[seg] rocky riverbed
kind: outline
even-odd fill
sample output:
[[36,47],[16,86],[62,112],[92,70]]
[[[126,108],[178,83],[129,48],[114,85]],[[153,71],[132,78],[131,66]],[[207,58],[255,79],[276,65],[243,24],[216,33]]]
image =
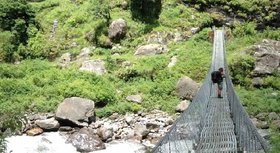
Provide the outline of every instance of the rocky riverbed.
[[124,115],[114,113],[110,116],[106,118],[96,118],[94,111],[94,106],[92,101],[85,99],[76,97],[72,97],[64,100],[59,106],[55,114],[50,113],[38,114],[26,114],[22,122],[24,126],[19,136],[14,136],[6,138],[7,142],[7,151],[15,153],[45,152],[49,153],[70,152],[90,152],[94,151],[103,152],[109,152],[113,150],[121,150],[118,152],[143,152],[154,147],[156,143],[160,140],[171,127],[178,115],[171,116],[164,112],[159,110],[154,110],[147,113],[143,112],[133,113],[128,113]]

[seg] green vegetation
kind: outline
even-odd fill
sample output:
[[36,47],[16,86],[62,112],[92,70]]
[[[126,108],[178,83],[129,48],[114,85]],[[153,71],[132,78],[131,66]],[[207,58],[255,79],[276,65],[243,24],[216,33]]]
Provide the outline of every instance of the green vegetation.
[[[130,0],[125,8],[120,0],[31,0],[27,2],[23,0],[4,0],[0,5],[0,63],[0,112],[2,129],[17,127],[19,122],[8,120],[12,117],[28,112],[53,112],[61,101],[65,98],[75,96],[91,99],[97,104],[97,116],[102,117],[108,116],[115,112],[123,114],[127,112],[136,112],[140,110],[149,111],[153,109],[160,109],[172,114],[180,100],[174,93],[175,85],[179,78],[186,75],[201,84],[210,66],[212,46],[210,28],[215,23],[213,14],[206,11],[206,5],[224,11],[230,16],[235,13],[236,20],[243,18],[247,22],[235,22],[231,29],[227,29],[227,58],[231,75],[239,96],[249,114],[254,115],[259,113],[272,111],[280,113],[279,94],[280,78],[278,73],[264,77],[264,87],[260,89],[252,88],[250,74],[254,66],[255,59],[248,48],[263,39],[271,39],[280,40],[280,29],[275,25],[276,17],[276,0],[270,1],[252,1],[236,0],[232,1],[202,0],[185,0],[181,1],[161,0],[152,1],[146,0]],[[68,52],[75,56],[79,54],[82,48],[95,46],[90,59],[101,59],[105,61],[107,73],[101,76],[78,71],[80,64],[76,62],[72,63],[69,68],[61,69],[57,66],[57,58],[64,53]],[[139,57],[134,56],[135,50],[141,45],[148,44],[147,39],[161,36],[168,48],[168,52],[160,55]],[[108,30],[110,24],[113,20],[123,18],[127,23],[127,33],[124,39],[117,42],[109,43]],[[125,101],[127,95],[140,94],[143,100],[142,104],[137,104]],[[179,42],[173,42],[175,33],[179,33],[188,40]],[[177,56],[177,64],[171,68],[166,67],[173,56]],[[279,139],[279,131],[274,130],[275,134],[271,141],[276,146]],[[190,31],[195,27],[199,27],[199,32],[194,34]],[[272,26],[264,26],[263,31],[258,31],[260,24]],[[117,49],[110,48],[117,43],[122,47]],[[53,30],[54,21],[58,23],[57,27]],[[124,62],[130,63],[130,66],[123,66]],[[111,56],[117,52],[120,56]],[[20,61],[20,64],[12,64],[16,61]]]
[[182,0],[184,3],[193,5],[196,8],[202,11],[205,11],[210,8],[213,8],[226,12],[227,15],[236,18],[240,18],[247,21],[253,21],[260,25],[261,28],[265,25],[276,26],[274,25],[279,26],[279,17],[278,19],[279,13],[279,0],[253,0],[249,1],[243,0]]
[[158,19],[161,12],[162,7],[162,3],[161,0],[152,0],[154,1],[148,0],[131,0],[131,6],[132,18],[149,23],[153,23],[154,22]]

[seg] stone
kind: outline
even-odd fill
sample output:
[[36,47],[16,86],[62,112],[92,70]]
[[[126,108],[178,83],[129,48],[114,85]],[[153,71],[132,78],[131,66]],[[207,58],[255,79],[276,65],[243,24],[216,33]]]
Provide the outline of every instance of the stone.
[[105,64],[105,62],[101,60],[87,60],[89,61],[84,61],[82,64],[82,65],[79,70],[81,71],[85,71],[94,73],[98,75],[102,75],[102,74],[106,73]]
[[258,119],[256,118],[250,118],[252,122],[255,126],[258,124]]
[[171,59],[170,63],[168,64],[168,68],[170,68],[174,66],[175,66],[175,65],[177,62],[177,56],[173,56]]
[[72,127],[68,126],[61,126],[59,129],[59,131],[64,132],[66,132],[74,130]]
[[254,77],[252,80],[252,82],[253,86],[257,87],[261,87],[263,84],[264,83],[261,77]]
[[36,127],[34,128],[33,128],[29,130],[26,131],[26,134],[29,136],[35,136],[43,133],[43,129],[39,128],[40,127]]
[[176,92],[177,96],[181,99],[185,99],[190,100],[194,97],[199,89],[199,87],[198,83],[197,83],[190,78],[186,76],[181,78],[180,78],[177,83],[176,88]]
[[98,132],[98,134],[102,141],[107,142],[109,141],[107,141],[108,139],[113,137],[113,127],[108,127],[104,126],[100,128]]
[[59,64],[60,62],[59,66],[62,68],[66,68],[70,65],[71,59],[71,54],[69,53],[66,53],[62,54],[62,55],[59,60]]
[[146,124],[146,128],[149,130],[153,130],[158,129],[160,128],[160,124],[159,124],[155,122],[149,122]]
[[119,118],[119,114],[117,113],[113,113],[109,118],[109,119],[114,120],[118,118]]
[[126,123],[130,125],[134,123],[134,119],[132,115],[130,114],[126,114],[124,118],[125,118]]
[[261,44],[255,45],[253,48],[254,52],[255,50],[254,56],[256,59],[255,65],[255,69],[253,71],[253,76],[260,76],[267,75],[271,74],[275,72],[279,72],[280,62],[280,41],[279,41],[264,39]]
[[121,4],[122,9],[126,10],[128,7],[128,2],[127,1],[123,1]]
[[269,127],[268,123],[265,121],[261,121],[257,123],[256,126],[257,128],[264,129],[268,129]]
[[159,44],[147,44],[149,45],[140,46],[136,51],[134,55],[143,56],[153,55],[166,53],[168,50],[167,51],[167,46]]
[[190,103],[188,100],[184,100],[180,102],[181,103],[177,105],[175,110],[177,111],[175,112],[183,112],[184,111],[189,107]]
[[129,101],[139,103],[143,102],[142,101],[141,95],[130,95],[126,97],[126,100]]
[[187,38],[185,38],[183,34],[182,36],[182,34],[177,32],[176,34],[175,32],[175,36],[174,41],[177,42],[183,41]]
[[192,35],[193,34],[194,34],[198,32],[200,28],[198,27],[195,27],[191,28]]
[[174,34],[171,32],[162,32],[154,31],[150,33],[146,36],[146,39],[147,43],[152,44],[165,44],[165,45],[172,41],[174,41]]
[[60,125],[58,121],[56,120],[54,119],[56,118],[49,118],[51,119],[40,120],[36,120],[35,123],[37,125],[41,128],[48,131],[58,130],[58,129]]
[[264,139],[269,140],[270,139],[270,135],[268,130],[266,129],[257,129],[258,132]]
[[137,138],[138,139],[142,140],[144,138],[149,134],[149,130],[147,129],[145,125],[140,124],[136,124],[134,128],[134,131]]
[[86,47],[82,49],[80,53],[77,57],[77,61],[78,60],[80,61],[89,60],[90,56],[92,52],[91,50],[96,48],[95,47],[89,48],[91,47]]
[[269,120],[278,120],[279,119],[279,115],[278,115],[274,112],[270,112],[268,116]]
[[122,67],[127,68],[131,67],[133,64],[129,61],[125,61],[123,62],[122,63]]
[[71,143],[75,148],[76,146],[77,151],[82,152],[90,152],[104,149],[106,148],[105,145],[98,136],[94,134],[93,130],[85,128],[83,128],[76,132],[69,136],[69,137],[66,142],[69,143]]
[[268,115],[267,113],[260,113],[256,115],[256,118],[262,121],[265,121]]
[[111,23],[109,27],[108,34],[110,39],[115,42],[119,42],[121,39],[125,37],[127,30],[127,24],[125,20],[123,19],[119,19],[115,20]]
[[280,130],[280,120],[276,120],[272,121],[271,125],[272,123],[272,127],[277,128],[275,129]]
[[61,103],[59,105],[56,112],[56,118],[61,124],[61,125],[65,124],[69,124],[73,123],[79,126],[85,126],[93,121],[94,115],[94,102],[91,100],[78,97],[70,97],[72,98],[67,98]]

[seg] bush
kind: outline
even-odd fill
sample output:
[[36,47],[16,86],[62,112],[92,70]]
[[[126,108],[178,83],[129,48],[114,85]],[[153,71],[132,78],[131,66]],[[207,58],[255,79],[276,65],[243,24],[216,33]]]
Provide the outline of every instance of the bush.
[[256,30],[256,24],[252,22],[248,22],[250,23],[240,24],[236,24],[234,29],[233,32],[234,36],[239,37],[248,36],[252,36],[256,35],[257,31]]
[[243,55],[239,56],[235,56],[235,58],[230,61],[229,68],[232,78],[233,83],[248,87],[252,85],[251,84],[250,74],[254,68],[255,62],[255,61],[254,57],[251,56],[243,53]]
[[152,23],[156,22],[159,17],[162,8],[162,4],[161,0],[131,0],[130,9],[131,7],[132,18],[148,23]]

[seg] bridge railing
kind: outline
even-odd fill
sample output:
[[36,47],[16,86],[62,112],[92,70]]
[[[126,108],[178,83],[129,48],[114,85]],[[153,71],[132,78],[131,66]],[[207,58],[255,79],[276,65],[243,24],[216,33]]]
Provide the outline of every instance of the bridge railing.
[[[239,98],[235,92],[233,84],[229,74],[229,69],[226,61],[226,57],[224,57],[226,73],[226,77],[225,78],[227,86],[227,95],[230,107],[232,119],[234,123],[235,129],[235,133],[237,138],[238,146],[238,151],[249,152],[269,152],[269,146],[267,142],[261,137],[256,128],[250,119],[248,115],[241,104]],[[224,55],[226,51],[224,47]]]
[[[153,153],[166,153],[193,152],[196,148],[200,138],[200,134],[203,127],[205,121],[204,121],[206,113],[207,106],[211,95],[212,85],[211,77],[211,73],[214,69],[214,62],[215,58],[214,51],[215,48],[213,48],[212,63],[210,68],[205,78],[202,86],[199,90],[189,106],[174,123],[170,130],[152,150]],[[214,38],[214,43],[216,41]]]

